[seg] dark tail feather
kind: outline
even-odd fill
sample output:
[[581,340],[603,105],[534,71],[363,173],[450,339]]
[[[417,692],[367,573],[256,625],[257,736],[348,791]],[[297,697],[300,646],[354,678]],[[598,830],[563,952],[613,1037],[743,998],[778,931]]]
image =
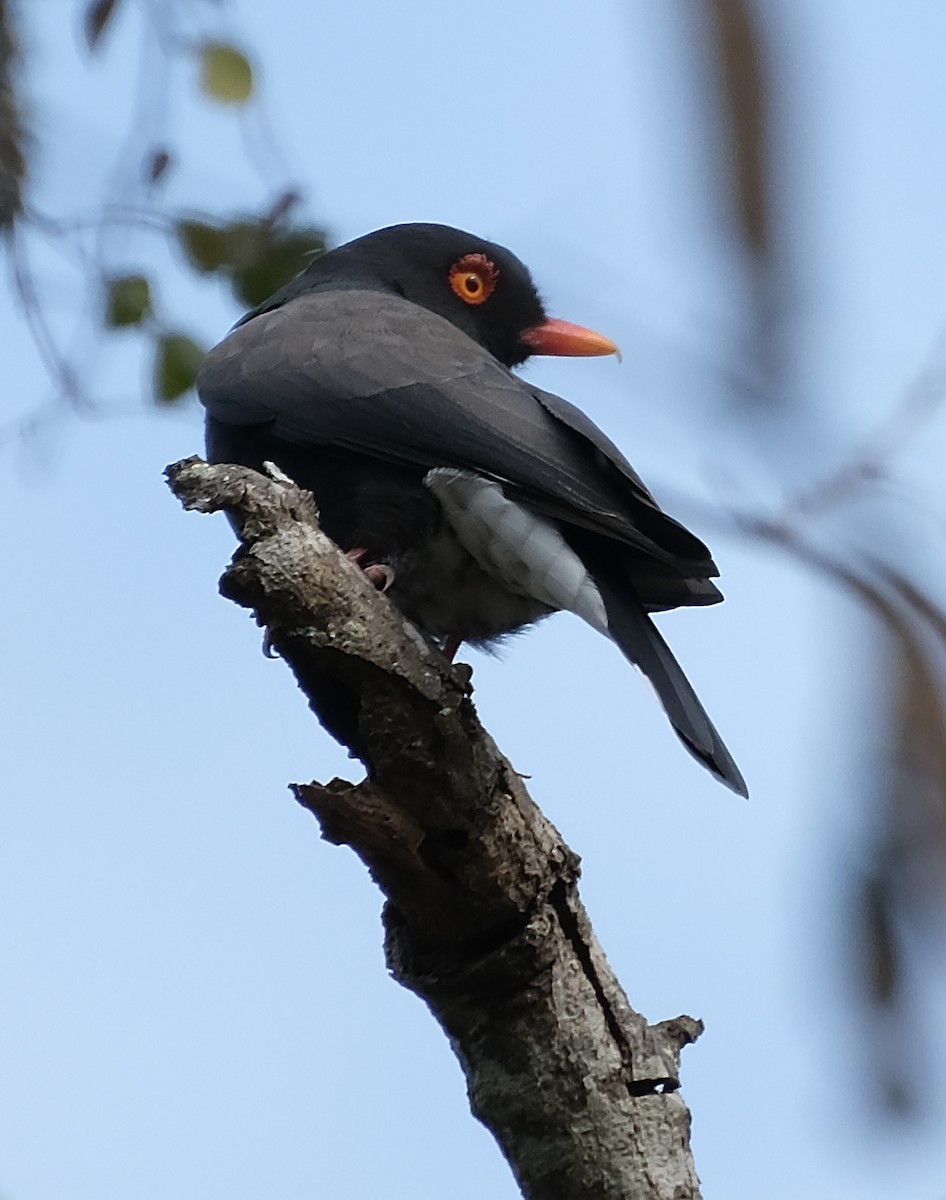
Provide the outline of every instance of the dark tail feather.
[[611,636],[628,659],[641,670],[652,683],[674,729],[689,751],[724,783],[739,795],[748,798],[747,786],[732,757],[712,723],[683,671],[664,640],[643,609],[627,591],[627,584],[612,585],[596,576],[605,604]]

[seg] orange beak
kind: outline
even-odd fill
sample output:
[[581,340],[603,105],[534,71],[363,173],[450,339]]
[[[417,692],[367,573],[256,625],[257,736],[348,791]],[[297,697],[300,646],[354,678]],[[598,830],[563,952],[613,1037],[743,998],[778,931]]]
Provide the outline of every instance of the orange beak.
[[551,317],[542,324],[526,331],[520,335],[520,340],[533,354],[564,356],[598,356],[616,354],[620,360],[620,350],[612,340],[601,334],[576,324]]

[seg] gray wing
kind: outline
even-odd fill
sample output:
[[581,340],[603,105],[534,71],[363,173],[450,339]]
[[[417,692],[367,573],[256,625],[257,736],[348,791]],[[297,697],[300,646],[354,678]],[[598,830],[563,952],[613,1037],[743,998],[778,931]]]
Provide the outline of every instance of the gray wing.
[[584,414],[561,398],[529,386],[448,321],[399,297],[363,290],[307,292],[238,326],[207,358],[197,387],[211,418],[226,425],[258,426],[267,438],[297,446],[332,446],[417,468],[454,467],[485,474],[504,483],[521,500],[547,516],[612,539],[704,579],[717,573],[705,545],[661,511],[624,456]]

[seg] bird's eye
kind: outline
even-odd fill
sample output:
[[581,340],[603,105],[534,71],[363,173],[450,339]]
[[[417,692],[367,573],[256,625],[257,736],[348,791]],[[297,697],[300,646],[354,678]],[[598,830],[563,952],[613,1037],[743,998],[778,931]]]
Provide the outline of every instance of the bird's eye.
[[450,267],[449,280],[452,290],[466,303],[476,305],[483,303],[492,295],[495,289],[499,272],[493,263],[483,254],[467,254]]

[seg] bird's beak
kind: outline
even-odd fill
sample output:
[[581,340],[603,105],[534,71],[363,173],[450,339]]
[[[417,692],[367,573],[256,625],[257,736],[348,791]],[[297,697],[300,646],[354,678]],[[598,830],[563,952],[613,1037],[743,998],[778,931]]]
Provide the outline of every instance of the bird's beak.
[[598,356],[616,354],[620,360],[620,350],[612,340],[601,334],[576,324],[551,317],[540,325],[526,331],[520,335],[520,341],[529,348],[531,353],[543,355],[570,356]]

